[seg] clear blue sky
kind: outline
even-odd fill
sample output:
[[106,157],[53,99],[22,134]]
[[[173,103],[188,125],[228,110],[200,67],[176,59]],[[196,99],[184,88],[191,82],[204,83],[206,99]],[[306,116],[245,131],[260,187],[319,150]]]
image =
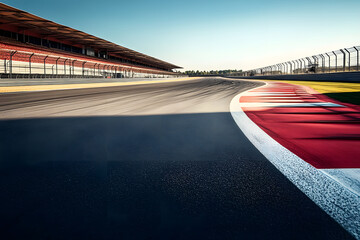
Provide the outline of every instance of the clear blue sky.
[[359,29],[360,17],[360,0],[303,0],[289,1],[254,0],[250,1],[236,0],[220,0],[216,1],[196,0],[169,1],[161,0],[101,0],[89,0],[85,1],[77,0],[7,0],[2,2],[9,5],[29,12],[39,16],[86,32],[135,50],[181,66],[186,70],[237,69],[245,70],[294,59],[341,48],[360,44],[360,33]]

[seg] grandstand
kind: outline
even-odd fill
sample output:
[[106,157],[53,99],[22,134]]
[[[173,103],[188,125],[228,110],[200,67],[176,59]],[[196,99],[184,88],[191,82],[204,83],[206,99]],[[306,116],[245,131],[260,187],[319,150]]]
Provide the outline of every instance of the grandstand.
[[7,5],[0,3],[0,78],[37,77],[109,77],[115,78],[130,77],[162,77],[176,75],[176,73],[172,70],[180,67],[118,45],[108,41],[69,27],[61,25]]

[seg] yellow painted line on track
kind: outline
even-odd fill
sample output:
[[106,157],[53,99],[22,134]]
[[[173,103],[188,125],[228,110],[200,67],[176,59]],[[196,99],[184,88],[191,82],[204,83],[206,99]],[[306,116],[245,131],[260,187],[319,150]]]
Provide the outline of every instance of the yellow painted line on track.
[[354,83],[334,82],[327,82],[307,81],[296,81],[276,80],[263,80],[265,81],[269,81],[269,82],[273,81],[289,83],[290,84],[301,85],[310,87],[320,93],[337,93],[356,92],[360,92],[360,83]]
[[176,79],[168,80],[153,80],[128,82],[94,83],[69,84],[49,85],[43,85],[21,86],[12,86],[0,87],[0,93],[10,93],[21,92],[42,91],[56,90],[77,89],[91,88],[106,87],[124,86],[137,85],[147,84],[160,83],[169,83],[174,82],[187,81],[191,80],[198,79],[197,77],[189,77],[185,78]]

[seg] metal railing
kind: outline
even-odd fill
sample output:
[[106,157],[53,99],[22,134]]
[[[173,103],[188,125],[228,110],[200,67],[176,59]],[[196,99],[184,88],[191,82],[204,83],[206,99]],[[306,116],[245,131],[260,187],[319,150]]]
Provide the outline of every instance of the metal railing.
[[98,77],[102,78],[107,77],[116,78],[153,77],[164,77],[168,75],[175,75],[175,73],[162,71],[153,69],[143,68],[136,66],[125,65],[109,62],[84,59],[80,58],[75,58],[71,56],[58,55],[50,52],[48,54],[26,51],[4,49],[0,49],[0,78],[61,78],[65,77],[72,78],[89,78]]
[[359,56],[360,46],[353,46],[355,47],[346,48],[333,51],[325,53],[302,58],[272,65],[242,72],[240,76],[247,76],[270,75],[300,74],[323,73],[345,72],[360,71]]

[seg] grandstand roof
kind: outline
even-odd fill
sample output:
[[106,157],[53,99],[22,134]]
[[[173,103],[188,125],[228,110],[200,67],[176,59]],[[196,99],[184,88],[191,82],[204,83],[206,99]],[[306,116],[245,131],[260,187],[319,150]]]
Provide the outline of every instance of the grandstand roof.
[[123,56],[153,66],[158,66],[167,69],[182,68],[172,64],[135,51],[86,33],[39,17],[29,13],[9,6],[2,3],[0,3],[0,25],[6,24],[10,25],[14,25],[24,30],[30,30],[35,32],[44,36],[50,36],[60,40],[72,42],[76,44],[80,44],[98,49],[106,49],[108,53],[111,53],[119,56]]

